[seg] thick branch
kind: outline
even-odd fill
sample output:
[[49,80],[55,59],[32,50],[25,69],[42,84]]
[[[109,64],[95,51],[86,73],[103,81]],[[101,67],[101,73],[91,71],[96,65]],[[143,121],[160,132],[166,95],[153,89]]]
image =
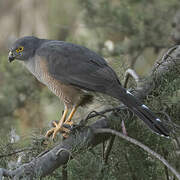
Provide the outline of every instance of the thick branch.
[[53,148],[53,149],[39,156],[30,162],[26,164],[23,165],[17,169],[10,171],[8,171],[4,169],[0,169],[0,180],[2,179],[2,176],[7,176],[11,177],[15,179],[19,179],[25,177],[24,179],[31,179],[45,176],[51,173],[57,168],[60,166],[65,164],[80,151],[85,150],[86,150],[90,147],[94,147],[95,146],[101,142],[106,140],[111,136],[106,133],[101,135],[94,135],[93,131],[98,128],[105,128],[109,127],[107,119],[103,118],[95,123],[89,127],[86,127],[82,129],[77,133],[73,135],[72,135],[61,143]]
[[180,46],[173,46],[173,47],[168,50],[168,51],[164,53],[163,57],[155,62],[154,66],[151,73],[150,74],[142,83],[142,84],[139,83],[137,88],[134,93],[135,96],[140,99],[145,99],[147,96],[148,95],[152,94],[153,92],[154,91],[161,86],[162,88],[175,79],[177,79],[180,75]]
[[[55,146],[53,149],[42,154],[37,157],[30,162],[21,166],[17,169],[8,171],[4,169],[0,169],[0,180],[1,180],[3,176],[8,176],[14,179],[23,179],[23,175],[26,180],[35,178],[36,177],[42,177],[52,173],[55,169],[62,165],[67,163],[71,157],[75,156],[80,150],[86,151],[89,147],[93,147],[102,142],[108,139],[110,135],[106,133],[100,134],[94,134],[94,131],[100,128],[109,128],[119,130],[121,121],[116,117],[112,113],[108,119],[104,118],[100,119],[89,127],[86,127],[82,129],[75,134],[73,134],[68,138],[61,143]],[[162,60],[156,63],[152,72],[147,80],[139,86],[135,92],[135,96],[141,99],[143,99],[154,90],[159,87],[160,83],[165,79],[170,82],[180,76],[180,58],[179,60],[180,54],[180,46],[176,46],[167,53]],[[172,77],[168,79],[165,78],[168,76]],[[121,110],[122,114],[126,110]]]

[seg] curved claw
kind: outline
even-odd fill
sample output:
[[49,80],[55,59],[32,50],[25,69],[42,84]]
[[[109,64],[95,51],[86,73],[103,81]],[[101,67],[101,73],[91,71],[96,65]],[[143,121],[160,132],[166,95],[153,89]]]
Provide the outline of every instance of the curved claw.
[[58,132],[62,131],[62,128],[60,127],[55,127],[53,132],[52,139],[54,140],[55,137]]
[[52,135],[52,139],[54,139],[58,132],[62,132],[64,133],[63,136],[64,138],[68,138],[67,137],[70,131],[70,129],[66,127],[63,127],[63,125],[72,127],[73,123],[71,119],[72,119],[73,116],[76,111],[77,107],[74,107],[71,112],[67,120],[65,121],[67,113],[68,113],[68,109],[65,109],[65,110],[61,119],[58,124],[56,121],[54,121],[52,122],[54,127],[48,131],[47,132],[45,136],[46,138]]
[[62,135],[65,140],[67,137],[68,139],[69,135],[68,133],[63,133],[63,135]]
[[47,132],[45,136],[47,138],[51,136],[52,134],[52,138],[53,140],[56,136],[58,132],[64,132],[62,133],[66,132],[64,133],[69,133],[70,130],[66,128],[58,126],[57,123],[53,122],[53,123],[55,126],[55,127],[47,131]]
[[55,128],[51,128],[53,129],[48,130],[46,133],[45,137],[47,138],[51,136]]

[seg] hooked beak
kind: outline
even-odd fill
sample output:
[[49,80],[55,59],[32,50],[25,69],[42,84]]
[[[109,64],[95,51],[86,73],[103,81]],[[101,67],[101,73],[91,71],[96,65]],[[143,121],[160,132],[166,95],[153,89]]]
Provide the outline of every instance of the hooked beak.
[[8,57],[9,62],[12,62],[15,58],[15,56],[14,56],[12,51],[10,51]]

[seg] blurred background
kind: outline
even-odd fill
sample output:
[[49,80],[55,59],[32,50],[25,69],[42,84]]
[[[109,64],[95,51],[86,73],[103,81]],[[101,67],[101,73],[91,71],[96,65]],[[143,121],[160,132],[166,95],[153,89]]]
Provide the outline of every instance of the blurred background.
[[[46,87],[41,84],[18,62],[8,63],[8,47],[18,38],[29,35],[33,35],[42,38],[54,39],[76,43],[87,47],[103,56],[116,71],[121,81],[123,82],[124,73],[127,68],[133,68],[141,77],[145,77],[150,73],[154,63],[169,46],[179,43],[180,37],[180,14],[178,13],[180,5],[178,0],[98,0],[79,0],[73,1],[55,0],[51,1],[45,0],[20,0],[16,1],[8,0],[1,0],[0,3],[0,104],[0,133],[7,141],[10,134],[15,131],[20,137],[26,137],[35,131],[40,134],[44,134],[44,128],[47,128],[50,121],[60,117],[63,109],[63,104]],[[147,161],[148,155],[137,148],[133,148],[125,142],[118,144],[118,141],[111,158],[112,162],[104,170],[106,177],[101,171],[102,167],[97,158],[99,155],[99,148],[96,149],[96,155],[89,154],[78,159],[79,164],[75,161],[70,164],[70,179],[114,179],[131,180],[150,179],[168,179],[169,175],[167,170],[161,165],[153,159]],[[86,108],[80,109],[75,118],[77,121],[93,109],[101,109],[118,104],[107,97],[98,95],[93,104]],[[139,137],[142,141],[146,138],[145,142],[149,143],[158,150],[163,152],[168,156],[169,154],[164,146],[159,149],[158,143],[162,141],[145,128],[145,132],[138,132],[134,133],[135,137]],[[159,99],[154,100],[154,104],[149,105],[156,111],[164,106],[172,104],[167,97],[160,106],[157,102]],[[136,121],[129,125],[129,134],[133,135],[134,128],[144,127],[144,125]],[[172,161],[178,169],[180,164],[178,162]],[[54,177],[62,177],[55,173]],[[5,160],[2,165],[7,166]],[[174,101],[179,101],[176,97]],[[123,150],[119,150],[120,145]]]

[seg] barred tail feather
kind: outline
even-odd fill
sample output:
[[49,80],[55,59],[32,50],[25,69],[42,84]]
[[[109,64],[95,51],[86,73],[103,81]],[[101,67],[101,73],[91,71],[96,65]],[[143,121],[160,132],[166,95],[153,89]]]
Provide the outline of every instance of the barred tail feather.
[[143,107],[136,107],[138,108],[133,108],[133,110],[132,111],[140,118],[155,132],[163,136],[164,136],[168,137],[169,135],[169,130],[163,125],[162,121],[153,114],[149,109],[149,108],[147,109]]
[[[118,96],[115,97],[117,98],[121,101],[133,112],[141,119],[146,123],[148,127],[152,129],[154,132],[159,134],[160,135],[167,137],[169,136],[169,131],[165,126],[161,120],[155,116],[155,115],[147,106],[142,103],[136,98],[128,91],[121,91],[121,93],[118,93]],[[117,93],[115,94],[117,95]]]

